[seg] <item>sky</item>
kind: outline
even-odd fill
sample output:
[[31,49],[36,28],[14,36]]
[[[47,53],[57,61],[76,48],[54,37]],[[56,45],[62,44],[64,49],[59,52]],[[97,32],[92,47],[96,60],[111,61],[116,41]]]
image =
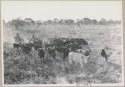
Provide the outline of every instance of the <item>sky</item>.
[[2,1],[1,9],[1,13],[2,19],[6,20],[4,21],[9,21],[16,18],[20,18],[19,17],[23,19],[26,18],[31,18],[35,20],[50,20],[55,18],[62,19],[81,19],[86,17],[99,20],[102,18],[109,19],[117,20],[121,20],[122,18],[122,2],[120,1]]

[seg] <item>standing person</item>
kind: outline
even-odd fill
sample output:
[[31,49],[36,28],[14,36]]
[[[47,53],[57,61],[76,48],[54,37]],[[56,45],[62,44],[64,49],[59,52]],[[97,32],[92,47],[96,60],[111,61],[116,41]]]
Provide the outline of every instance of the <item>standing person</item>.
[[39,48],[38,51],[38,55],[41,59],[41,62],[44,62],[44,54],[45,54],[43,49],[41,48]]
[[105,59],[107,63],[108,58],[108,54],[107,56],[105,49],[102,49],[101,54],[101,56],[105,58]]

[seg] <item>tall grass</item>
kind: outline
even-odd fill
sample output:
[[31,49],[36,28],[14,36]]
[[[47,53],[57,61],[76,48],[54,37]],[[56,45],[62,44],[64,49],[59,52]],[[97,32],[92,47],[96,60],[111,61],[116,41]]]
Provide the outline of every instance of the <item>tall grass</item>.
[[[45,59],[46,59],[44,63],[41,63],[40,59],[37,54],[37,51],[33,50],[28,54],[23,54],[21,50],[18,50],[14,49],[8,45],[9,42],[9,44],[13,41],[13,37],[9,37],[16,35],[16,32],[19,32],[24,39],[28,39],[28,36],[32,36],[33,32],[19,31],[11,29],[11,27],[7,28],[4,29],[4,38],[5,42],[7,42],[4,46],[4,50],[8,53],[4,55],[4,83],[7,84],[58,84],[65,83],[63,84],[69,83],[67,84],[77,83],[81,83],[79,84],[86,83],[119,83],[122,81],[121,77],[122,69],[121,62],[116,63],[114,62],[121,61],[121,42],[118,40],[121,39],[120,33],[121,31],[119,25],[118,26],[102,25],[98,26],[96,25],[90,26],[84,25],[80,26],[72,25],[41,25],[40,27],[34,28],[34,29],[31,27],[28,29],[40,31],[34,33],[39,36],[38,37],[42,39],[44,37],[70,37],[75,38],[79,37],[80,38],[84,38],[88,41],[89,45],[92,50],[91,60],[87,63],[83,64],[83,68],[81,68],[78,64],[74,64],[70,65],[68,62],[68,60],[64,62],[60,54],[56,60],[55,60],[50,56],[46,56]],[[101,49],[105,46],[107,46],[112,53],[108,63],[106,63],[104,59],[101,57],[100,53]]]
[[[9,56],[4,55],[4,83],[7,84],[57,84],[62,83],[66,84],[66,83],[70,84],[75,83],[90,83],[88,82],[95,83],[113,83],[119,82],[120,74],[121,73],[118,68],[122,67],[121,66],[117,66],[117,68],[114,67],[117,65],[112,66],[107,63],[107,65],[105,61],[104,60],[102,64],[98,64],[98,61],[92,62],[94,60],[94,58],[90,61],[87,63],[85,63],[83,68],[81,68],[79,64],[72,64],[70,65],[67,60],[65,62],[60,58],[59,60],[59,58],[55,60],[51,57],[49,55],[49,58],[45,57],[46,59],[44,63],[41,63],[40,59],[38,56],[36,51],[34,50],[31,51],[30,54],[24,54],[18,50],[18,54],[17,55],[17,50],[12,48],[9,53]],[[10,53],[12,52],[13,54]],[[97,58],[95,59],[96,60],[97,60]]]

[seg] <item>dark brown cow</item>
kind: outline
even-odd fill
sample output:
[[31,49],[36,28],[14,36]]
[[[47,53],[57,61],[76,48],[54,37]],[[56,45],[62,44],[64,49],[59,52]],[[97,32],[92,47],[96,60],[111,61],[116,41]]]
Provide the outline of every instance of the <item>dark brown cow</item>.
[[14,43],[13,46],[13,48],[19,49],[17,48],[21,47],[21,44]]
[[39,48],[38,51],[38,55],[41,59],[41,62],[44,62],[45,59],[44,58],[45,54],[43,49],[41,48]]
[[21,46],[22,50],[24,54],[29,54],[32,48],[29,44],[24,44],[22,45]]
[[48,52],[50,55],[51,56],[54,58],[56,58],[56,49],[52,47],[53,48],[48,48]]
[[69,48],[65,47],[64,49],[63,47],[63,60],[65,61],[68,56],[70,51]]

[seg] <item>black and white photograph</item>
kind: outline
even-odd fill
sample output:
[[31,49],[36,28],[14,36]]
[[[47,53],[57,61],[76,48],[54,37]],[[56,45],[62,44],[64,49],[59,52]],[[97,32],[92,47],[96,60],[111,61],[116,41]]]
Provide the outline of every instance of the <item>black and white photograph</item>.
[[3,85],[23,85],[48,86],[46,85],[60,86],[64,85],[65,86],[96,86],[100,85],[105,86],[111,86],[116,85],[120,86],[124,84],[123,57],[123,39],[122,6],[122,1],[2,1],[1,4],[2,33],[2,62],[3,68],[2,66]]

